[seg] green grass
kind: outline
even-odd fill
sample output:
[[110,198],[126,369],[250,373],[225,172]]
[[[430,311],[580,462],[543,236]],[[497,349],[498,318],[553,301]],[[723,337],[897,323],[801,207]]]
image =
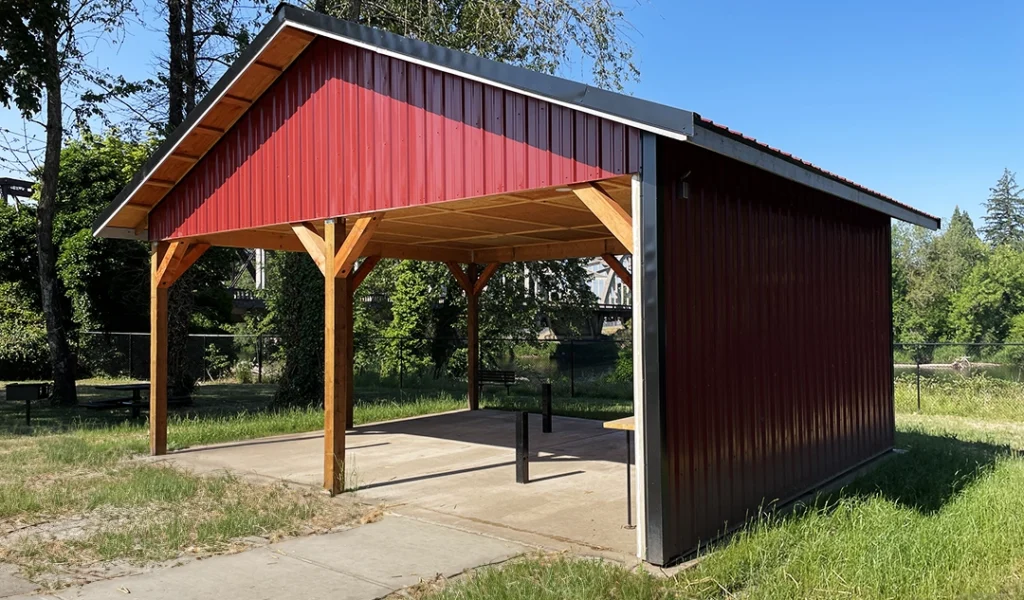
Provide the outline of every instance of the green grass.
[[0,534],[0,561],[18,565],[26,575],[45,585],[59,587],[75,579],[76,569],[101,561],[124,559],[136,562],[170,559],[185,554],[204,554],[225,551],[237,545],[239,538],[250,536],[276,537],[321,530],[358,521],[368,510],[353,501],[335,502],[312,490],[295,490],[282,485],[253,484],[229,475],[199,476],[165,466],[129,460],[131,456],[146,449],[145,440],[129,427],[83,430],[40,436],[11,436],[0,440],[0,531],[23,532],[19,535]]
[[432,600],[541,598],[562,599],[633,598],[638,599],[691,598],[789,599],[794,598],[1007,598],[1024,596],[1024,459],[1021,455],[1024,427],[1013,423],[996,426],[954,417],[900,416],[897,446],[909,451],[893,457],[843,490],[818,499],[816,503],[783,516],[765,517],[705,554],[698,565],[667,579],[658,579],[608,563],[564,557],[555,559],[531,558],[486,570],[423,596]]

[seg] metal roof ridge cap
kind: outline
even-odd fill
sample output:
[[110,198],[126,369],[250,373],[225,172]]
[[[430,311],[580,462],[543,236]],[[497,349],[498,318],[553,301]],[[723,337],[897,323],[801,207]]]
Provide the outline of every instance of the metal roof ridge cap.
[[[472,54],[311,11],[289,4],[281,4],[284,19],[291,25],[312,33],[361,47],[376,53],[451,73],[470,79],[586,112],[681,141],[693,132],[693,120],[691,111],[616,92],[546,73]],[[616,110],[608,105],[617,101],[633,105],[637,109],[644,109],[643,116],[661,112],[661,119],[640,121],[627,110]],[[556,88],[555,93],[538,90],[528,79],[544,80],[545,84]],[[501,72],[493,75],[481,74],[488,67]],[[446,54],[448,58],[428,55],[430,51]]]

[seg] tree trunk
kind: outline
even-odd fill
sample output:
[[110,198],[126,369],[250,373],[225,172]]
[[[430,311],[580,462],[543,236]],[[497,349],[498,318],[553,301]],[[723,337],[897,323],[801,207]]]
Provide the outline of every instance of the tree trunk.
[[168,120],[169,130],[173,130],[183,121],[185,100],[184,96],[182,59],[183,55],[182,16],[181,0],[167,0],[168,12],[168,35],[169,47],[168,76],[167,80],[168,92]]
[[41,292],[41,302],[46,324],[48,346],[54,383],[52,399],[55,404],[72,405],[77,403],[75,380],[75,361],[68,340],[63,300],[56,269],[56,251],[53,240],[53,224],[55,212],[63,131],[62,124],[62,85],[57,34],[55,25],[45,41],[49,70],[45,80],[46,102],[46,144],[40,194],[37,210],[38,269]]
[[183,37],[184,56],[183,61],[184,99],[184,114],[187,115],[196,106],[197,100],[198,67],[196,61],[196,43],[194,21],[194,0],[182,0],[184,18]]

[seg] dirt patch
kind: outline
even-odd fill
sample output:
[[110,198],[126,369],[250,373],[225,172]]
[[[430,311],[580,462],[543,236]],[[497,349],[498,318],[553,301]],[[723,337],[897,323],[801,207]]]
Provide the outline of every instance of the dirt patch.
[[[307,489],[299,490],[278,484],[257,484],[232,478],[220,478],[208,489],[217,490],[216,496],[204,488],[204,492],[175,502],[148,502],[131,506],[101,506],[64,514],[33,514],[0,520],[0,562],[17,566],[20,576],[48,590],[171,567],[215,555],[240,552],[286,538],[340,531],[378,520],[383,513],[382,508],[360,502],[351,496],[331,498]],[[36,489],[36,481],[25,481],[23,489]],[[231,536],[234,531],[243,531],[245,535]],[[73,478],[82,473],[68,473]]]

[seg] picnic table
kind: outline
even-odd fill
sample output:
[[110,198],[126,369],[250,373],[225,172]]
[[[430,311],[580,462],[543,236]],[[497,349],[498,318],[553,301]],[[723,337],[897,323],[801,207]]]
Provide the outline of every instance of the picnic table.
[[635,417],[631,416],[615,420],[604,422],[603,427],[607,429],[620,430],[625,431],[626,435],[626,475],[627,497],[627,523],[626,527],[630,529],[634,528],[633,521],[631,495],[632,494],[631,479],[632,453],[632,435],[635,430]]
[[99,410],[112,409],[125,407],[130,408],[132,417],[135,418],[140,417],[141,409],[148,406],[148,401],[143,401],[142,396],[142,392],[149,389],[150,385],[149,382],[140,382],[138,383],[112,384],[96,385],[92,386],[99,390],[131,391],[133,395],[129,398],[122,398],[99,400],[93,401],[85,404],[86,409]]

